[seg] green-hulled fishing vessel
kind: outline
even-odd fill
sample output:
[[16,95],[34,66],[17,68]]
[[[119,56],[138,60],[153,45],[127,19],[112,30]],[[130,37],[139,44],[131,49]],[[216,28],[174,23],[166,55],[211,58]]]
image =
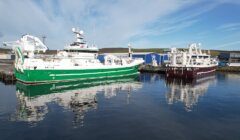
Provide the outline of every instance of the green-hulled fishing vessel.
[[138,66],[143,63],[143,59],[131,59],[131,49],[129,49],[129,58],[119,58],[112,55],[108,55],[104,57],[104,62],[100,62],[97,58],[98,54],[98,49],[94,46],[88,46],[84,39],[83,32],[73,28],[72,30],[76,35],[76,41],[67,46],[64,50],[60,51],[55,55],[49,56],[37,53],[41,51],[45,52],[48,48],[36,37],[29,35],[25,35],[19,40],[13,43],[6,42],[5,45],[12,45],[14,49],[16,54],[15,65],[15,75],[17,80],[26,83],[30,84],[43,83],[61,82],[66,81],[89,81],[99,79],[104,79],[135,75],[138,73]]

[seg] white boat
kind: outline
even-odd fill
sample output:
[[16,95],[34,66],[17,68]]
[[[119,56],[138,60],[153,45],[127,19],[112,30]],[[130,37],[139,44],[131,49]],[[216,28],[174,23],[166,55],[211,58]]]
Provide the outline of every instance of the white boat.
[[190,78],[194,78],[203,76],[207,74],[211,74],[211,73],[215,72],[216,68],[218,64],[217,60],[213,58],[211,58],[210,52],[207,53],[202,51],[200,48],[200,44],[194,43],[192,44],[190,44],[188,49],[186,50],[179,50],[175,48],[171,48],[171,51],[169,55],[170,59],[170,63],[167,66],[166,71],[166,75],[167,77],[171,77]]
[[14,49],[16,54],[15,65],[15,73],[16,79],[22,82],[27,83],[38,83],[51,82],[74,81],[78,80],[83,81],[85,80],[90,81],[96,79],[116,78],[121,77],[125,77],[134,75],[138,74],[138,66],[143,63],[143,59],[122,58],[118,58],[111,55],[105,56],[105,60],[102,64],[97,58],[98,52],[98,48],[88,46],[84,40],[83,31],[78,30],[73,28],[73,32],[75,33],[77,37],[76,41],[67,46],[64,50],[58,52],[56,56],[47,57],[43,55],[39,55],[36,53],[42,51],[44,52],[48,49],[38,38],[30,35],[24,35],[20,40],[13,42],[5,42],[4,45],[10,45]]

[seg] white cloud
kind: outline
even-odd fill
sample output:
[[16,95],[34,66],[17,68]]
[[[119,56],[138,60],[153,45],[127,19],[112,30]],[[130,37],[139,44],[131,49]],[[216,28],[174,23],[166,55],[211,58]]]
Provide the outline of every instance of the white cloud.
[[0,30],[4,35],[0,41],[18,39],[23,34],[28,33],[39,36],[43,35],[47,35],[47,42],[50,46],[50,48],[61,48],[68,42],[72,40],[72,36],[70,31],[72,26],[78,26],[84,29],[88,40],[93,41],[101,47],[119,46],[126,45],[129,38],[138,34],[146,24],[152,22],[157,19],[170,13],[174,12],[188,3],[192,3],[189,1],[167,0],[151,0],[153,1],[144,0],[140,1],[136,0],[114,0],[104,1],[104,2],[95,0],[91,1],[83,0],[71,0],[73,1],[63,0],[54,2],[47,0],[35,3],[34,1],[26,0],[21,1],[11,0],[6,1],[0,1],[0,13],[1,23]]
[[[106,47],[127,46],[127,44],[132,38],[145,35],[148,35],[172,33],[190,26],[198,21],[197,16],[212,9],[212,5],[201,7],[195,11],[190,11],[174,18],[172,17],[168,18],[169,15],[185,8],[201,2],[200,0],[195,1],[187,0],[140,0],[108,0],[104,1],[94,0],[58,0],[54,1],[48,0],[39,1],[23,0],[8,0],[4,1],[0,1],[0,34],[1,32],[0,42],[18,39],[22,34],[29,33],[38,36],[46,35],[49,48],[54,49],[62,49],[64,45],[70,42],[74,39],[70,29],[73,27],[79,27],[85,31],[87,39],[90,43],[92,42],[96,43],[99,47]],[[149,40],[141,39],[137,42],[152,42]],[[154,24],[154,27],[149,28],[146,26]]]
[[240,30],[240,23],[226,23],[228,24],[219,25],[221,26],[217,27],[217,29],[225,32],[226,31],[235,31]]

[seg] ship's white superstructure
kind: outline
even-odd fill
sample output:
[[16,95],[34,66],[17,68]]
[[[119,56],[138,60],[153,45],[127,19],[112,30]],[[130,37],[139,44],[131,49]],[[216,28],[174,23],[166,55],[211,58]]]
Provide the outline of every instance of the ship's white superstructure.
[[218,64],[218,63],[216,59],[211,57],[210,52],[207,53],[205,50],[205,52],[200,49],[200,44],[195,43],[191,44],[190,44],[188,49],[186,50],[181,50],[174,48],[172,48],[170,54],[169,52],[170,63],[166,65],[166,75],[167,77],[171,77],[186,78],[186,79],[191,78],[201,77],[208,74],[214,73]]
[[206,52],[207,51],[202,51],[200,48],[200,44],[198,43],[192,43],[194,44],[190,44],[188,50],[180,50],[175,48],[171,48],[171,51],[169,55],[170,57],[170,64],[168,64],[168,66],[173,67],[208,67],[217,66],[218,63],[217,63],[216,59],[212,58],[211,59],[210,51]]

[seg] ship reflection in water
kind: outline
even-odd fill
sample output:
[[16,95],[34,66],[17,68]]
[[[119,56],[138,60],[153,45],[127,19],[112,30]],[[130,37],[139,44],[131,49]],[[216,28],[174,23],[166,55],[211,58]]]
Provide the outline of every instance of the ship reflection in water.
[[199,79],[192,80],[188,81],[179,79],[166,79],[166,84],[169,89],[167,93],[166,92],[166,97],[168,104],[173,104],[178,102],[182,102],[184,104],[186,112],[187,111],[192,111],[194,105],[197,105],[198,102],[200,97],[204,95],[207,91],[210,85],[216,83],[216,79],[215,75],[211,76],[210,76]]
[[[28,122],[32,124],[37,124],[37,122],[44,120],[45,116],[49,111],[49,103],[55,103],[61,107],[65,110],[69,110],[73,112],[74,116],[72,121],[74,126],[83,126],[84,117],[85,113],[91,110],[96,110],[98,106],[97,93],[103,93],[105,98],[109,99],[117,95],[120,91],[127,91],[128,95],[134,90],[141,88],[141,84],[137,80],[136,78],[131,78],[129,79],[121,79],[109,81],[94,82],[86,83],[75,82],[59,83],[52,84],[30,85],[25,85],[21,83],[16,83],[16,94],[18,102],[17,108],[15,113],[12,117],[12,121],[21,121]],[[130,95],[126,96],[130,98]]]

